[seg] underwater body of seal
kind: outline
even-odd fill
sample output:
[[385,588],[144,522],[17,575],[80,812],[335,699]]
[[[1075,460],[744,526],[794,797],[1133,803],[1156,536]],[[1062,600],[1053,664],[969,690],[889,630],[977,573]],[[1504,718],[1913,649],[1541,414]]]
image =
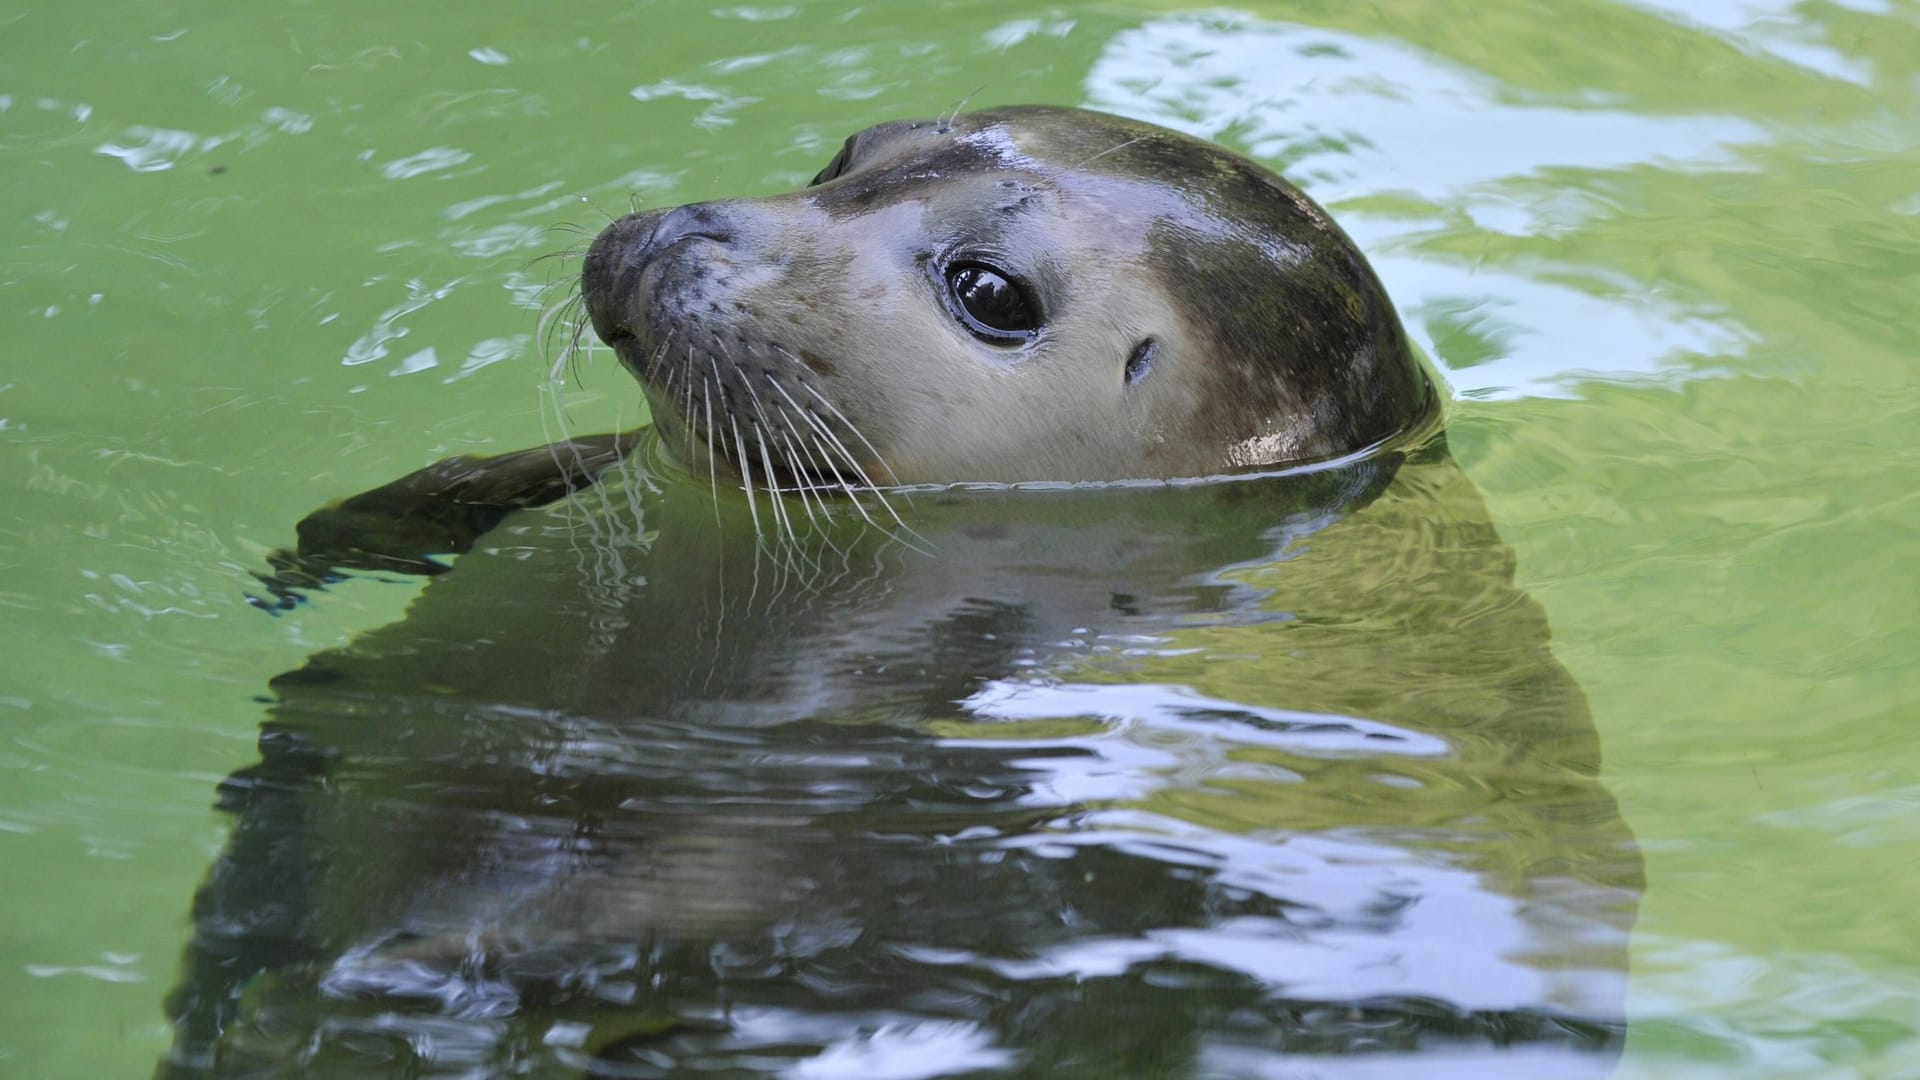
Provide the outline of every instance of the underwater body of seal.
[[[696,1067],[793,1076],[1906,1076],[1920,1074],[1915,661],[1920,241],[1913,5],[1561,3],[1061,5],[1030,16],[965,5],[467,5],[457,17],[372,6],[46,10],[5,16],[0,126],[10,361],[0,380],[4,480],[0,842],[8,846],[0,1074],[139,1075],[212,1045],[229,1075],[659,1075]],[[1444,450],[1328,468],[1299,481],[1097,492],[924,491],[894,506],[934,558],[797,516],[785,568],[752,558],[750,506],[641,455],[586,495],[508,518],[442,576],[357,573],[273,618],[245,601],[303,513],[455,453],[492,454],[642,423],[638,389],[609,349],[584,350],[550,383],[573,312],[536,335],[596,233],[629,210],[795,191],[869,124],[955,109],[1040,100],[1100,109],[1215,139],[1294,180],[1351,234],[1450,392]],[[1137,386],[1177,374],[1166,350]]]

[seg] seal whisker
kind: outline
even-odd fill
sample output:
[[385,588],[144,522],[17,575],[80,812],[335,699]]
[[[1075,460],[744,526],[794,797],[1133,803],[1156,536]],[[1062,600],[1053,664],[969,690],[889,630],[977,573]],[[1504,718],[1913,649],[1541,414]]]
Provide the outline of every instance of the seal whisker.
[[[796,475],[807,475],[810,482],[797,484],[803,507],[814,529],[820,532],[824,541],[836,551],[840,550],[826,533],[824,522],[832,522],[832,513],[814,482],[815,471],[801,462],[801,454],[788,432],[782,431],[781,437],[791,472]],[[814,505],[818,504],[819,517],[815,515]],[[806,456],[811,464],[811,453]]]
[[615,215],[610,213],[587,196],[583,195],[579,197],[582,204],[590,208],[606,219],[609,224],[613,223],[616,219]]
[[1091,156],[1078,163],[1074,168],[1081,168],[1095,160],[1129,146],[1140,142],[1150,137],[1149,135],[1140,135],[1117,144]]
[[888,531],[871,517],[864,505],[859,499],[858,490],[847,480],[834,463],[826,445],[816,435],[813,440],[820,450],[828,469],[838,485],[848,497],[855,509],[868,525],[883,532]]
[[667,396],[670,401],[674,382],[681,370],[677,367],[670,367],[661,381],[660,390],[663,396]]
[[740,436],[737,421],[730,415],[729,421],[738,451],[738,464],[748,497],[750,514],[756,538],[764,539],[758,514],[750,466],[747,461],[744,441]]
[[[789,421],[790,426],[794,415],[812,424],[813,419],[793,398],[772,374],[768,373],[766,377],[767,381],[786,403],[788,411],[781,412]],[[804,440],[800,444],[806,451],[808,465],[804,471],[816,477],[821,474],[821,470],[810,449],[806,449],[806,444]],[[821,512],[830,522],[833,514],[818,491],[813,492],[815,501],[819,503]],[[796,473],[801,471],[797,457],[791,455],[793,443],[789,442],[790,460],[794,463]],[[842,479],[841,483],[858,507],[858,501],[851,488]],[[801,484],[804,502],[806,484]],[[840,477],[835,469],[836,480]]]
[[584,292],[576,292],[571,304],[576,313],[573,330],[564,351],[565,358],[576,384],[581,383],[578,365],[578,359],[587,347],[583,345],[583,338],[591,321],[586,307]]
[[[754,427],[767,475],[768,484],[776,500],[780,491],[768,453],[766,435],[773,430],[773,425],[764,403],[753,386],[751,380],[738,380],[746,391],[756,413],[758,420]],[[798,538],[788,520],[788,532],[797,546]],[[784,507],[780,511],[784,516]]]
[[[810,412],[804,412],[803,416],[837,451],[842,459],[863,483],[865,491],[872,494],[903,532],[930,545],[932,544],[908,526],[850,452],[824,422]],[[930,555],[931,551],[903,539],[899,534],[875,521],[864,508],[855,489],[846,482],[836,466],[834,471],[856,507],[868,523],[890,537],[910,548]]]
[[[866,524],[890,539],[920,553],[931,555],[931,552],[907,540],[872,517],[860,499],[858,489],[849,482],[834,463],[826,445],[816,436],[814,440],[835,480],[847,496],[849,501]],[[810,423],[815,418],[809,417]]]
[[873,456],[876,464],[886,472],[891,483],[897,483],[897,478],[887,461],[851,420],[835,405],[810,384],[803,382],[802,386],[839,419],[853,436],[861,442]]
[[711,443],[713,429],[713,416],[711,394],[711,382],[703,375],[703,402],[705,417],[704,429],[708,434],[707,459],[710,483],[710,491],[712,495],[716,525],[720,524],[720,507],[717,489],[717,475],[716,452]]
[[798,539],[791,522],[788,518],[765,437],[765,428],[761,425],[750,421],[750,427],[756,435],[756,444],[764,471],[771,512],[776,524],[775,540],[790,539],[797,547]]
[[548,252],[533,257],[521,266],[521,270],[530,270],[543,263],[550,261],[557,261],[564,262],[569,259],[583,259],[587,253],[586,249],[564,248],[559,250]]
[[781,443],[766,447],[778,455],[783,465],[786,476],[807,517],[811,535],[819,530],[819,522],[813,510],[808,494],[808,484],[783,430],[776,431],[772,424],[768,422],[765,434],[779,439]]
[[755,412],[762,424],[771,427],[771,422],[764,405],[757,392],[754,388],[750,379],[740,379],[736,381],[746,390],[748,397],[754,408]]
[[777,542],[784,539],[790,562],[796,556],[803,560],[807,557],[785,504],[777,473],[772,463],[767,436],[773,427],[763,404],[748,382],[746,388],[759,419],[750,422],[764,470],[764,486],[767,490],[771,510],[776,523],[775,538]]
[[[704,354],[712,379],[712,384],[719,394],[722,415],[730,418],[726,393],[726,382],[719,369],[718,363],[713,354],[709,352]],[[715,452],[713,414],[709,403],[707,415],[707,438],[709,446],[709,460],[710,476],[717,467],[713,456]],[[720,453],[724,453],[724,438],[719,444]],[[716,500],[716,516],[719,512],[719,508]]]
[[858,513],[870,524],[879,527],[867,513],[865,508],[858,498],[858,490],[846,479],[832,459],[827,447],[820,440],[816,434],[812,441],[820,450],[825,463],[825,471],[849,498]]
[[817,531],[820,527],[820,520],[813,508],[813,499],[809,496],[810,484],[798,478],[804,476],[804,471],[798,458],[786,433],[782,432],[780,436],[783,454],[788,474],[796,479],[794,488],[809,522],[812,531]]
[[863,490],[880,496],[879,490],[845,445],[818,416],[809,410],[802,413],[803,418],[823,437],[861,482]]
[[[580,295],[577,287],[571,289],[557,300],[544,307],[536,323],[536,339],[540,341],[542,351],[551,354],[553,334],[555,330],[566,317],[566,313]],[[549,378],[557,380],[569,354],[564,352],[555,358],[549,369]]]
[[691,456],[694,437],[693,426],[691,422],[693,382],[693,363],[691,346],[688,347],[688,362],[684,368],[685,382],[683,398],[685,403],[681,410],[681,415],[683,422],[683,458]]
[[[800,456],[788,431],[783,430],[780,434],[790,475],[797,477],[807,475],[809,480],[796,482],[796,490],[810,525],[809,536],[818,536],[823,544],[844,560],[846,556],[846,551],[833,541],[830,531],[825,523],[833,519],[820,492],[815,488],[811,477],[800,463]],[[815,560],[816,567],[824,570],[824,555]],[[816,502],[819,508],[819,516],[814,512]]]
[[666,338],[653,350],[648,354],[639,374],[642,379],[647,378],[667,354],[673,338],[673,333],[669,332]]
[[[803,438],[797,444],[800,452],[806,459],[805,470],[818,484],[823,472],[819,462],[815,457],[810,447]],[[833,521],[833,511],[816,486],[814,491],[815,501],[819,504],[822,515],[829,521]]]
[[776,573],[773,590],[768,599],[769,606],[787,594],[787,586],[791,577],[799,577],[805,580],[805,574],[796,557],[797,544],[787,541],[792,528],[785,518],[783,502],[777,485],[772,478],[773,472],[766,449],[763,432],[750,422],[750,428],[755,435],[765,473],[762,486],[768,496],[770,512],[775,525],[770,542],[762,546],[773,556]]
[[[577,274],[566,272],[566,267],[558,267],[559,273],[551,273],[534,289],[533,296],[542,315],[545,316],[554,309],[562,306],[583,288]],[[531,274],[535,264],[551,257],[551,253],[533,260],[521,268],[521,272]],[[547,321],[544,317],[535,325],[542,326]]]
[[[560,381],[563,368],[571,370],[574,382],[580,382],[577,360],[582,350],[582,338],[589,322],[583,295],[576,285],[563,297],[543,310],[535,331],[540,353],[554,357],[546,370],[551,381]],[[557,352],[553,345],[554,338],[560,327],[571,320],[573,329],[566,336],[566,342]]]
[[[810,412],[806,412],[806,418],[839,452],[844,460],[864,484],[866,489],[901,529],[918,539],[925,540],[909,526],[891,504],[886,495],[861,465],[857,459],[825,422]],[[819,399],[818,393],[807,387]],[[858,430],[853,432],[858,437]],[[825,403],[831,408],[831,403]]]
[[969,102],[986,88],[986,84],[982,84],[956,101],[949,111],[938,119],[936,130],[940,133],[944,133],[949,130],[959,115]]
[[[809,410],[800,407],[775,379],[769,380],[806,419],[828,437],[844,456],[848,464],[859,476],[880,503],[901,527],[911,532],[874,481],[837,436]],[[842,411],[803,378],[800,383],[811,395],[833,413],[847,428],[873,455],[877,465],[886,471],[890,480],[896,480],[893,470],[884,457]],[[794,363],[804,368],[804,362],[785,348],[775,345],[775,349]]]

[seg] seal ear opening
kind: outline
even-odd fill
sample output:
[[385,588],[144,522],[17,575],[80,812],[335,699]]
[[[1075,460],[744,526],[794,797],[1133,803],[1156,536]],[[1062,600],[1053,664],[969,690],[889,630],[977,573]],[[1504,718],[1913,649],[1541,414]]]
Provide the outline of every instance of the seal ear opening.
[[1138,384],[1149,372],[1157,353],[1157,341],[1150,337],[1141,341],[1133,350],[1124,367],[1124,380],[1129,386]]

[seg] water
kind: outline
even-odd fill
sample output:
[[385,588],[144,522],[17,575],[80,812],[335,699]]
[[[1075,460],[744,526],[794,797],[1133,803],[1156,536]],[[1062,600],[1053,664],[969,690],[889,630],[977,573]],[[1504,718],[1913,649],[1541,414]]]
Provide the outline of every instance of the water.
[[[1152,603],[1097,619],[1068,579],[1033,624],[1006,628],[1066,692],[1015,694],[1033,668],[977,652],[949,668],[985,677],[945,690],[905,676],[867,687],[892,707],[755,727],[752,715],[613,733],[560,721],[597,713],[511,666],[479,671],[454,693],[503,705],[493,727],[414,725],[448,753],[491,731],[507,749],[476,791],[511,791],[528,762],[551,762],[529,800],[586,776],[651,777],[685,806],[658,889],[821,905],[808,914],[650,900],[661,941],[748,940],[728,925],[866,928],[883,939],[915,917],[875,904],[880,869],[935,883],[930,836],[1004,857],[915,905],[929,940],[1007,924],[1003,953],[906,955],[920,1000],[856,964],[841,1013],[792,1024],[778,978],[668,955],[660,969],[737,988],[733,1026],[664,1023],[665,1008],[629,1013],[631,1047],[708,1055],[746,1050],[818,1075],[924,1075],[927,1061],[988,1070],[1079,1047],[1114,1051],[1091,1075],[1151,1074],[1197,1046],[1223,1075],[1258,1075],[1285,998],[1370,996],[1383,985],[1367,966],[1272,952],[1276,901],[1345,918],[1391,869],[1443,913],[1349,939],[1447,947],[1404,960],[1413,989],[1482,1012],[1546,999],[1515,941],[1570,942],[1567,920],[1529,923],[1501,898],[1538,897],[1534,911],[1598,911],[1571,1012],[1626,1005],[1620,1077],[1920,1075],[1919,762],[1903,723],[1920,697],[1911,653],[1920,614],[1913,562],[1920,296],[1920,10],[1911,4],[1244,4],[1237,10],[1066,5],[1021,18],[967,5],[462,8],[457,15],[372,6],[73,8],[10,15],[0,32],[7,364],[0,374],[2,490],[0,840],[8,848],[0,1069],[17,1076],[144,1075],[173,1043],[161,1004],[181,979],[191,897],[230,843],[215,786],[254,762],[262,719],[315,729],[341,708],[318,688],[262,706],[268,679],[352,641],[375,678],[388,649],[490,624],[522,659],[593,633],[603,574],[562,558],[587,522],[633,521],[624,498],[531,518],[504,557],[471,558],[431,588],[361,579],[275,620],[244,603],[263,558],[312,507],[453,452],[505,450],[637,420],[637,394],[602,352],[556,390],[534,334],[539,288],[566,268],[540,259],[627,205],[782,190],[810,177],[851,129],[971,101],[1088,103],[1215,137],[1287,170],[1356,236],[1453,390],[1449,465],[1414,463],[1379,499],[1263,553],[1242,538],[1172,564],[1240,568],[1185,599],[1149,561]],[[1522,613],[1477,637],[1443,604],[1425,630],[1377,631],[1396,603],[1360,585],[1426,566],[1419,521],[1450,523],[1481,554],[1513,551]],[[1495,724],[1485,741],[1413,705],[1480,703],[1491,651],[1553,686],[1550,741]],[[847,844],[828,848],[716,799],[727,780],[767,795],[783,820],[840,806]],[[331,867],[403,876],[324,897],[424,897],[428,871],[335,839]],[[511,1033],[528,1060],[615,1037],[528,1003]],[[435,894],[448,924],[512,895],[594,911],[595,896],[491,882]],[[1606,1030],[1502,1058],[1512,1076],[1611,1063]],[[405,782],[432,754],[360,741],[350,792]],[[640,850],[661,803],[613,804],[605,856]],[[312,1002],[297,973],[250,984],[256,1017]],[[336,971],[364,979],[441,962],[431,942]],[[1096,516],[1182,549],[1167,507]],[[1347,1017],[1294,1018],[1295,1050],[1337,1049]],[[1357,750],[1301,714],[1387,724]],[[945,565],[1005,584],[1031,572],[959,552]],[[486,1052],[472,1026],[436,1033],[443,1062]],[[1065,959],[1021,915],[1098,940]],[[1488,1076],[1471,1042],[1419,1067]],[[1632,834],[1646,883],[1596,857]],[[512,835],[535,842],[571,809],[556,802]],[[1021,508],[1006,527],[1037,530],[1076,510]],[[1552,790],[1591,813],[1542,829]],[[1376,631],[1346,653],[1326,643],[1343,619]],[[636,940],[582,934],[568,964]],[[1528,884],[1560,864],[1580,887],[1549,895]],[[654,510],[659,556],[688,517]],[[987,908],[966,893],[987,879],[1015,902]],[[980,1002],[1051,1002],[1026,1022]],[[1473,826],[1441,859],[1434,822]],[[1593,741],[1604,761],[1598,784],[1578,778]],[[383,829],[342,812],[334,838]],[[804,957],[864,955],[828,940]]]

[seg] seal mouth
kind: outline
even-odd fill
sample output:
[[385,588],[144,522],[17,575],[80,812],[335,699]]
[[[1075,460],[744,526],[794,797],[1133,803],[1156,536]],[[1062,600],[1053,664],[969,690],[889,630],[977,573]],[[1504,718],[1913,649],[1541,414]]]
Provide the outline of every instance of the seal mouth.
[[596,329],[596,333],[606,345],[617,353],[638,349],[639,339],[637,334],[623,327],[611,327],[605,330]]
[[837,479],[821,476],[810,467],[803,464],[774,461],[772,465],[772,472],[767,486],[776,491],[785,492],[829,492],[837,494],[849,489],[850,486]]

